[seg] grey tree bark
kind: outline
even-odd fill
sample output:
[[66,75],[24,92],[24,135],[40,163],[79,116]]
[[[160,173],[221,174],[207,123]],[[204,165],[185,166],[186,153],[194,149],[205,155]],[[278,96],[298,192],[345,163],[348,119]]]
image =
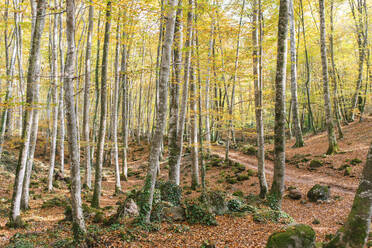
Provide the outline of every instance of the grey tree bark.
[[151,213],[156,180],[156,175],[159,164],[159,159],[166,121],[168,89],[168,84],[170,71],[171,51],[174,35],[175,19],[177,0],[169,0],[168,4],[166,20],[166,28],[163,45],[159,81],[159,104],[156,117],[156,129],[152,139],[149,160],[149,169],[143,189],[143,195],[142,204],[140,207],[140,216],[144,222],[149,223]]
[[[190,90],[189,88],[190,94],[189,106],[190,116],[190,122],[191,134],[190,138],[191,154],[192,159],[191,170],[191,189],[196,189],[199,185],[199,173],[198,142],[198,134],[197,115],[196,100],[197,102],[196,88],[196,84],[194,68],[193,62],[190,68],[190,83],[189,81]],[[192,9],[193,7],[192,2],[190,5]],[[193,58],[193,51],[192,56]]]
[[328,147],[327,154],[332,154],[338,151],[338,146],[334,130],[334,126],[332,112],[330,96],[329,87],[329,83],[327,57],[326,38],[325,15],[324,4],[324,0],[319,0],[320,27],[320,41],[321,51],[322,69],[324,98],[325,112],[326,122],[328,137]]
[[169,132],[169,154],[168,158],[169,172],[169,180],[174,183],[179,185],[180,175],[180,168],[177,164],[177,155],[179,150],[178,133],[179,128],[178,124],[179,120],[179,100],[181,80],[182,54],[183,33],[182,16],[182,0],[179,0],[177,12],[176,17],[174,35],[174,47],[173,51],[174,63],[174,78],[170,84],[170,103]]
[[81,240],[85,234],[85,225],[82,207],[81,192],[80,169],[80,151],[78,145],[77,112],[76,114],[74,99],[74,91],[75,67],[75,0],[66,0],[66,27],[67,47],[66,60],[64,69],[64,81],[63,85],[64,89],[64,94],[66,109],[67,131],[71,165],[71,199],[73,223],[73,227],[74,237],[76,241]]
[[[53,191],[53,181],[55,162],[56,148],[57,140],[58,118],[58,90],[57,86],[58,82],[57,77],[58,73],[58,66],[57,62],[58,58],[57,51],[57,44],[58,16],[54,15],[53,19],[53,23],[51,41],[51,80],[52,108],[53,117],[52,126],[51,140],[50,153],[50,164],[48,178],[48,191]],[[54,8],[57,8],[57,1],[55,0],[54,3]]]
[[289,10],[290,32],[290,47],[291,69],[291,96],[292,114],[294,130],[294,133],[296,140],[294,147],[304,147],[304,142],[302,132],[300,124],[298,107],[297,86],[297,58],[296,45],[295,24],[294,9],[293,4],[293,0],[289,0]]
[[277,61],[275,85],[275,116],[274,139],[274,152],[275,156],[273,181],[270,193],[274,200],[274,208],[281,209],[281,205],[284,188],[285,170],[285,94],[286,69],[287,45],[288,22],[289,12],[289,0],[280,0],[279,17],[278,30]]
[[26,106],[23,119],[24,121],[22,132],[22,139],[23,141],[20,150],[18,162],[16,170],[11,204],[10,219],[10,224],[17,227],[23,224],[20,215],[21,199],[23,184],[28,156],[33,115],[32,116],[33,99],[40,71],[40,51],[41,37],[43,32],[44,26],[46,4],[46,0],[39,0],[37,6],[37,11],[35,25],[32,36],[31,50],[30,51],[27,78],[27,87]]
[[89,134],[90,132],[89,119],[90,111],[89,113],[90,103],[90,99],[89,94],[90,96],[91,74],[91,64],[92,42],[92,35],[94,23],[93,22],[94,12],[94,8],[91,2],[89,8],[88,26],[87,35],[86,53],[85,62],[85,74],[84,97],[83,121],[83,138],[85,145],[84,144],[85,166],[85,177],[84,184],[87,188],[91,188],[91,168],[90,143]]
[[259,55],[258,40],[258,17],[259,7],[256,0],[253,3],[253,21],[252,23],[253,27],[252,34],[253,56],[253,72],[254,78],[255,100],[256,128],[257,136],[257,141],[258,149],[257,153],[258,165],[258,175],[260,186],[260,197],[265,198],[268,188],[265,173],[265,159],[264,136],[263,111],[262,100],[262,83],[260,73]]
[[96,160],[95,179],[94,191],[93,196],[92,203],[92,207],[99,208],[100,204],[101,189],[102,177],[102,169],[104,150],[105,140],[106,126],[107,104],[107,70],[108,62],[107,64],[108,57],[109,41],[110,37],[111,17],[111,1],[107,2],[106,15],[106,19],[105,32],[103,52],[102,61],[101,88],[101,112],[99,134],[98,139]]

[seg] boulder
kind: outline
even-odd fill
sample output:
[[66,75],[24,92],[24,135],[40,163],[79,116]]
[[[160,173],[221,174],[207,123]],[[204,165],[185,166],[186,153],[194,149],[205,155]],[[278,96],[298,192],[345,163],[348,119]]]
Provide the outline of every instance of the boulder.
[[266,248],[311,248],[315,247],[315,233],[313,229],[309,226],[302,224],[298,224],[289,227],[283,232],[277,232],[272,234],[269,238],[267,243]]
[[185,219],[185,211],[183,207],[179,206],[171,206],[167,207],[164,207],[163,212],[163,217],[168,220],[174,222],[180,221],[184,221]]
[[290,198],[294,200],[298,200],[302,198],[302,192],[297,189],[294,188],[293,190],[293,188],[289,190],[289,195],[288,193],[289,198]]
[[224,192],[220,191],[209,191],[206,196],[206,201],[209,211],[217,215],[222,215],[226,213],[228,209],[226,199],[226,195]]
[[323,162],[318,160],[311,160],[309,167],[313,169],[315,169],[323,166]]
[[329,199],[330,197],[330,187],[326,185],[323,185],[317,184],[311,188],[307,194],[308,199],[312,202],[317,202],[318,200],[325,201]]

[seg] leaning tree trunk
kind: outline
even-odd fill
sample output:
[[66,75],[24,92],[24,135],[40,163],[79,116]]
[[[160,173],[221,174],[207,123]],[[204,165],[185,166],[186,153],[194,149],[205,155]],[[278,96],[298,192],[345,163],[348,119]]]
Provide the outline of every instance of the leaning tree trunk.
[[333,121],[331,105],[328,79],[328,66],[327,62],[326,39],[325,16],[324,4],[324,0],[319,0],[320,27],[320,36],[321,54],[323,78],[324,101],[325,109],[326,122],[328,135],[328,147],[327,154],[332,154],[338,151],[338,147],[337,142],[334,130],[334,126]]
[[89,122],[89,110],[90,100],[89,95],[91,80],[91,56],[92,36],[93,26],[94,8],[90,2],[89,11],[89,15],[88,19],[89,19],[87,38],[86,52],[85,63],[85,74],[84,97],[83,121],[83,139],[85,143],[84,151],[85,155],[85,177],[84,184],[87,188],[91,189],[91,167],[90,146],[90,142],[89,135],[90,131]]
[[100,204],[101,189],[102,177],[102,168],[104,152],[105,137],[106,129],[106,124],[107,102],[107,74],[109,41],[110,37],[111,17],[111,4],[110,0],[107,4],[106,15],[106,21],[104,43],[102,61],[101,87],[101,112],[99,134],[98,139],[96,160],[94,192],[92,201],[91,205],[94,207],[99,208]]
[[298,104],[297,89],[297,60],[296,47],[295,24],[295,20],[294,13],[293,0],[289,0],[290,34],[290,46],[291,68],[291,92],[292,114],[294,130],[294,133],[296,140],[294,147],[304,147],[304,142],[303,138],[299,118]]
[[20,151],[16,172],[11,205],[10,220],[10,224],[16,226],[22,225],[20,214],[21,200],[22,190],[28,156],[33,115],[32,114],[32,109],[33,97],[35,93],[36,86],[40,71],[40,51],[41,37],[43,32],[44,26],[46,4],[46,0],[39,0],[37,6],[37,13],[35,27],[32,36],[32,40],[29,61],[27,79],[27,87],[26,106],[23,119],[24,121],[22,132],[22,140],[23,140]]
[[74,96],[75,60],[75,0],[66,0],[66,25],[67,47],[66,61],[65,65],[63,86],[65,95],[64,94],[66,108],[67,132],[71,165],[71,199],[73,222],[73,227],[74,237],[76,241],[79,241],[86,232],[82,207],[81,192],[80,169],[80,152],[78,144],[77,114],[75,109]]
[[260,186],[260,197],[265,198],[268,188],[265,175],[265,170],[264,135],[263,113],[262,108],[262,84],[259,67],[258,59],[258,41],[257,22],[258,16],[257,1],[255,0],[253,4],[253,29],[252,33],[253,55],[253,72],[254,78],[255,100],[256,128],[257,134],[257,141],[258,149],[257,153],[258,165],[258,175]]
[[273,181],[270,193],[274,200],[274,208],[280,209],[281,207],[282,197],[284,189],[285,165],[285,92],[286,70],[287,42],[289,7],[289,0],[280,0],[280,2],[278,32],[277,62],[275,86],[276,93],[275,98],[275,117],[274,140],[274,150],[275,156]]
[[169,0],[169,6],[166,20],[166,31],[163,44],[159,82],[159,105],[157,110],[158,112],[156,116],[156,129],[152,141],[149,159],[149,169],[143,189],[143,195],[142,204],[140,207],[140,216],[144,222],[149,223],[151,212],[155,187],[157,169],[159,165],[159,158],[161,151],[161,147],[166,121],[167,106],[168,86],[171,57],[171,51],[174,35],[175,19],[177,0]]
[[372,142],[371,144],[367,158],[367,159],[362,175],[359,186],[355,195],[353,204],[350,212],[346,222],[342,228],[341,227],[335,237],[330,241],[331,242],[323,247],[327,248],[344,247],[357,248],[364,247],[367,241],[371,222],[372,212]]
[[177,155],[180,148],[178,146],[177,134],[180,127],[178,126],[179,118],[179,90],[181,83],[182,51],[182,33],[183,29],[181,17],[182,17],[182,0],[179,0],[175,24],[174,39],[174,81],[170,85],[170,106],[169,129],[169,157],[168,161],[169,169],[169,180],[175,184],[179,185],[180,173],[180,168],[177,164]]

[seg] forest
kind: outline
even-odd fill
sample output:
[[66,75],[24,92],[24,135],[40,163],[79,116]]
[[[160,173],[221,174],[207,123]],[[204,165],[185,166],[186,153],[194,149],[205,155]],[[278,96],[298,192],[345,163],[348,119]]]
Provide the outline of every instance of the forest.
[[11,248],[55,247],[180,247],[213,248],[224,247],[309,248],[357,248],[372,247],[372,119],[371,21],[372,1],[363,0],[1,0],[0,8],[0,247]]

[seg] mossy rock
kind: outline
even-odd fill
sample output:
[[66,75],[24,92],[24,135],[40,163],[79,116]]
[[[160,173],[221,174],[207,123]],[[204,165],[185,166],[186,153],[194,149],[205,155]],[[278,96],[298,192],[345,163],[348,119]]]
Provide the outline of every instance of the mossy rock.
[[241,191],[240,190],[233,192],[233,194],[231,195],[243,198],[244,197],[244,193]]
[[311,160],[309,167],[315,169],[315,168],[319,168],[323,166],[324,165],[322,161],[318,160]]
[[253,216],[253,220],[258,223],[265,223],[270,222],[288,224],[293,223],[293,218],[285,212],[277,210],[273,210],[269,208],[256,208],[258,209],[254,209]]
[[99,211],[94,215],[93,222],[96,223],[103,223],[105,218],[105,216],[103,212]]
[[233,162],[233,165],[235,172],[239,173],[245,171],[246,167],[245,169],[245,166],[237,162]]
[[159,186],[160,190],[161,198],[162,201],[166,201],[171,203],[176,206],[179,206],[181,202],[182,196],[182,189],[180,186],[168,181],[169,182],[161,183]]
[[213,167],[222,167],[223,165],[223,159],[218,156],[211,156],[210,160],[207,164]]
[[359,158],[355,158],[351,160],[350,163],[352,165],[356,165],[363,162],[361,161],[363,160],[357,159]]
[[185,211],[186,217],[187,222],[191,224],[201,224],[210,226],[214,226],[217,225],[217,221],[214,214],[207,209],[203,204],[192,202],[187,202]]
[[329,199],[330,197],[330,187],[326,185],[323,185],[317,184],[311,188],[307,194],[308,199],[313,202],[318,202],[316,201],[320,200],[324,201]]
[[[205,202],[208,209],[209,210],[217,215],[223,215],[228,210],[227,205],[226,199],[226,195],[224,192],[220,191],[210,191],[206,193]],[[203,202],[203,197],[199,198],[200,202]]]
[[345,164],[341,166],[337,169],[337,170],[341,171],[346,169],[347,168],[351,167],[349,166],[351,165]]
[[43,203],[41,207],[41,208],[45,208],[62,207],[67,207],[65,206],[69,205],[69,201],[65,199],[56,197],[53,198],[48,200],[44,202]]
[[236,177],[229,175],[227,175],[225,179],[226,183],[232,184],[236,184],[238,181]]
[[246,174],[241,174],[243,175],[237,175],[236,179],[238,180],[236,181],[245,181],[250,179],[250,175]]
[[248,145],[247,146],[243,146],[242,149],[242,153],[248,155],[256,155],[257,153],[257,148],[253,147],[255,146]]
[[313,229],[309,226],[302,224],[298,224],[288,228],[283,232],[276,232],[270,236],[267,243],[266,248],[311,248],[315,247],[315,241],[316,235]]

